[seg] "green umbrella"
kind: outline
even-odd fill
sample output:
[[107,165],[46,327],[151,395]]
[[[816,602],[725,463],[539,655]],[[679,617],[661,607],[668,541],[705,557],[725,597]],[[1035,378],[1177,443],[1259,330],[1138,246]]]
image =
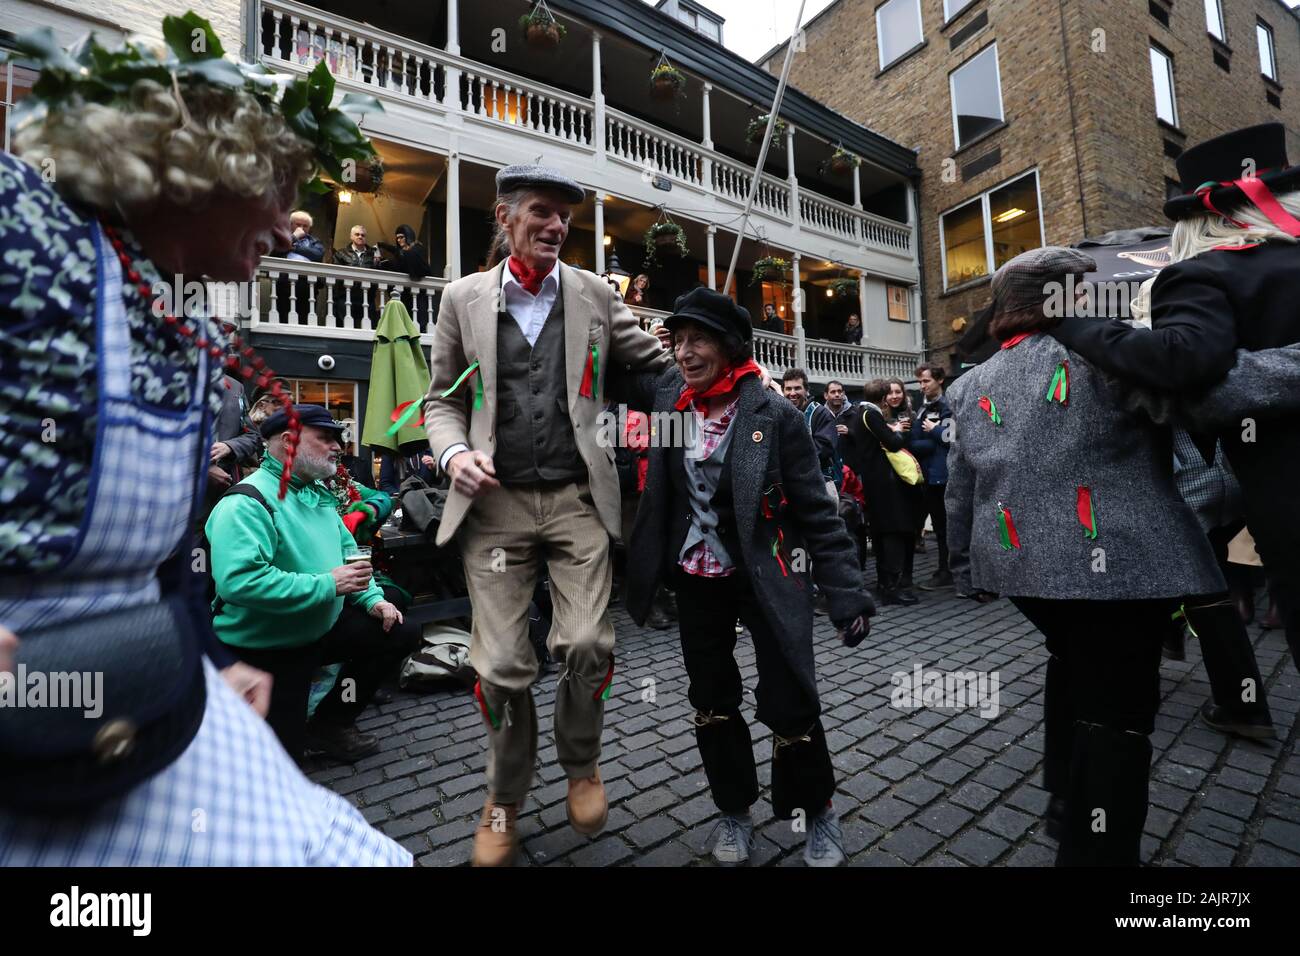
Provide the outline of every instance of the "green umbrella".
[[419,339],[419,331],[401,302],[395,298],[388,300],[377,328],[371,366],[367,407],[361,444],[395,450],[409,442],[428,441],[424,427],[413,423],[419,419],[418,413],[394,435],[386,434],[393,423],[392,414],[398,406],[411,401],[421,402],[428,389],[431,377]]

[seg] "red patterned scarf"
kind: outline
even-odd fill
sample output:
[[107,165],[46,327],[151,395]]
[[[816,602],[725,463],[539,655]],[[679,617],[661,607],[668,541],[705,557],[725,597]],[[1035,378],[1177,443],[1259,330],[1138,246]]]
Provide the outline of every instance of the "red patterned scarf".
[[742,363],[727,370],[710,386],[702,392],[698,392],[688,384],[675,403],[675,409],[679,411],[687,409],[694,401],[723,395],[729,392],[741,378],[750,375],[762,376],[760,368],[751,358]]
[[515,256],[511,255],[507,260],[507,265],[512,275],[524,289],[534,296],[539,293],[544,280],[551,270],[544,271],[531,269]]

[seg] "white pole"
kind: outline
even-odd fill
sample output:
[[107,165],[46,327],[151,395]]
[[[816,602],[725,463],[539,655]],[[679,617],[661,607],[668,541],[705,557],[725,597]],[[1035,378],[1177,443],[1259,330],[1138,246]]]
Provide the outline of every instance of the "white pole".
[[[787,83],[802,16],[807,0],[800,0],[800,5],[795,24],[788,42],[786,55],[774,100],[769,113],[769,119],[741,221],[726,280],[723,287],[724,291],[729,289],[734,276],[742,242],[746,232],[748,223],[771,141],[772,134]],[[796,217],[799,211],[793,210]]]

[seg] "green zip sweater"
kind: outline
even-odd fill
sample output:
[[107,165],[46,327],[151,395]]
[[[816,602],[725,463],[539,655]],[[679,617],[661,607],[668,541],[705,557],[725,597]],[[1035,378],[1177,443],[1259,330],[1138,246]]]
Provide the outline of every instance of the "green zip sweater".
[[[219,605],[213,624],[218,638],[226,644],[251,648],[296,647],[318,640],[331,628],[341,612],[344,598],[338,595],[331,571],[344,563],[344,556],[356,545],[336,511],[336,499],[321,482],[292,478],[285,500],[277,500],[282,464],[268,454],[257,471],[243,480],[259,490],[275,514],[273,518],[259,502],[245,495],[227,495],[218,502],[205,525]],[[385,598],[372,577],[368,589],[348,597],[368,611]]]

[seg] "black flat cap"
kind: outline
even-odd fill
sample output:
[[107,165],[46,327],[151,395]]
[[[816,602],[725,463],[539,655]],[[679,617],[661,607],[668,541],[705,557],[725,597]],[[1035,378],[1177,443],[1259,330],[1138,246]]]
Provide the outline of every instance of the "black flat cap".
[[[334,420],[328,410],[322,406],[311,404],[298,404],[293,407],[304,427],[314,427],[336,431],[341,435],[345,430],[346,426]],[[286,410],[281,408],[268,417],[260,427],[260,432],[263,437],[268,439],[288,428],[288,416]]]
[[498,196],[520,188],[552,189],[561,193],[573,204],[584,202],[587,193],[577,182],[556,170],[537,164],[518,164],[502,168],[495,177]]
[[749,312],[723,293],[703,287],[698,287],[679,297],[674,304],[674,313],[665,320],[665,326],[671,332],[684,321],[692,321],[721,334],[734,334],[746,342],[752,340],[752,324]]

